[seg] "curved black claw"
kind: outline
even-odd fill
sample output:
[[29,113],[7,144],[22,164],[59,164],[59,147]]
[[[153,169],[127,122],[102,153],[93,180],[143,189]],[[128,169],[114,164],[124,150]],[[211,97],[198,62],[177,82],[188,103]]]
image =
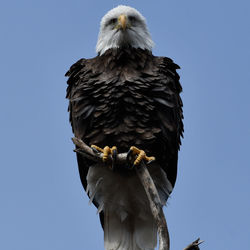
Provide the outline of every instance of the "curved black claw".
[[151,160],[146,163],[146,165],[150,165],[151,163],[155,161],[155,159]]
[[111,169],[114,170],[116,165],[117,153],[117,149],[113,149],[112,152],[112,164]]
[[92,151],[97,154],[101,153],[99,152],[101,151],[98,151],[95,147],[91,147]]
[[133,154],[133,150],[129,149],[129,152],[128,150],[126,160],[127,164],[127,168],[129,169],[133,169],[134,167],[134,165],[130,162],[133,162],[133,157],[134,159]]

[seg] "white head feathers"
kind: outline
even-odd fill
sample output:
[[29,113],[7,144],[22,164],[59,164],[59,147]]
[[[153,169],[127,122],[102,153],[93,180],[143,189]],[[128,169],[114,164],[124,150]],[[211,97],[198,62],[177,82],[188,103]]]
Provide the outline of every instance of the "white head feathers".
[[115,8],[110,10],[102,19],[100,25],[100,30],[98,39],[96,47],[96,51],[100,56],[106,51],[111,48],[116,48],[130,46],[135,48],[139,48],[144,49],[151,51],[154,44],[152,40],[149,32],[146,25],[146,19],[135,9],[128,6],[120,5]]

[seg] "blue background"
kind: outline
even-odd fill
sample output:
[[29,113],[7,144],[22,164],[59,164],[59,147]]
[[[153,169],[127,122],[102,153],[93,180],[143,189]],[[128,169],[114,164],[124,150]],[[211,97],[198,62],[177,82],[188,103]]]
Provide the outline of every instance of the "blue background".
[[0,16],[0,59],[1,89],[0,97],[1,117],[0,138],[1,142],[0,207],[0,249],[9,250],[62,250],[103,249],[103,234],[95,207],[90,205],[81,185],[71,139],[72,135],[68,120],[67,103],[65,97],[66,81],[64,74],[71,64],[82,57],[95,57],[95,46],[101,17],[110,9],[120,4],[130,5],[138,9],[147,19],[148,25],[155,43],[154,54],[168,56],[181,66],[180,74],[183,87],[185,134],[180,154],[178,178],[174,191],[165,211],[170,232],[172,249],[181,249],[199,236],[205,241],[202,246],[202,250],[226,250],[249,249],[250,241],[250,172],[249,168],[250,112],[249,92],[250,78],[249,62],[250,58],[250,1],[215,0],[135,1],[85,1],[45,0],[41,1],[27,0],[19,1],[12,0],[1,3]]

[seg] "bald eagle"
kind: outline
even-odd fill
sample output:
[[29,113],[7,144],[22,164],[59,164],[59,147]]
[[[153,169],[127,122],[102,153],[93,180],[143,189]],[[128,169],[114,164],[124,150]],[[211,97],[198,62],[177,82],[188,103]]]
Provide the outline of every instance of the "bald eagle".
[[[111,155],[115,158],[116,151],[125,152],[134,147],[149,155],[153,155],[156,159],[148,167],[160,196],[162,206],[165,204],[175,184],[177,171],[177,162],[183,127],[182,102],[180,96],[182,88],[179,82],[179,76],[176,71],[179,67],[170,58],[153,56],[152,52],[153,42],[147,27],[145,18],[134,8],[120,5],[107,13],[101,20],[99,36],[96,47],[97,56],[90,59],[81,59],[71,66],[66,75],[68,79],[67,97],[69,101],[70,120],[74,135],[96,149]],[[126,165],[117,165],[112,169],[105,167],[101,164],[92,162],[77,153],[77,158],[81,182],[88,195],[98,209],[102,226],[104,230],[104,244],[106,250],[150,250],[156,248],[157,238],[157,231],[145,192],[137,176],[134,168]]]

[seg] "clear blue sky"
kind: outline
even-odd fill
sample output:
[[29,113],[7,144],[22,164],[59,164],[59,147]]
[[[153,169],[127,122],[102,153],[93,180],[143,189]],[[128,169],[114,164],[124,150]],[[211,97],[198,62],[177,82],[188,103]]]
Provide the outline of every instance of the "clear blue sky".
[[67,103],[65,97],[66,81],[64,74],[71,64],[82,57],[95,57],[95,46],[101,17],[110,9],[119,4],[131,5],[139,10],[146,18],[155,43],[154,54],[168,56],[181,66],[180,74],[184,91],[182,97],[184,102],[185,126],[185,136],[180,154],[178,178],[174,191],[165,211],[170,231],[172,250],[181,250],[198,236],[205,240],[201,250],[225,250],[250,249],[250,166],[249,162],[250,146],[250,31],[250,1],[211,0],[119,1],[74,0],[70,1],[40,0],[10,0],[1,3],[0,16],[0,31],[1,115],[0,143],[1,149],[0,199],[0,249],[9,250],[64,250],[103,249],[103,235],[95,207],[88,205],[88,200],[81,186],[71,140],[72,134],[68,120]]

